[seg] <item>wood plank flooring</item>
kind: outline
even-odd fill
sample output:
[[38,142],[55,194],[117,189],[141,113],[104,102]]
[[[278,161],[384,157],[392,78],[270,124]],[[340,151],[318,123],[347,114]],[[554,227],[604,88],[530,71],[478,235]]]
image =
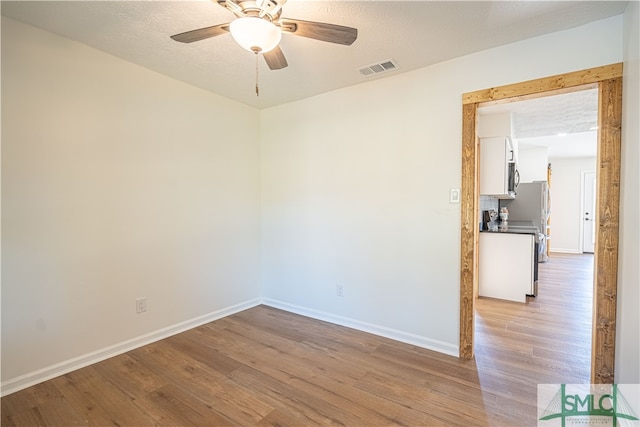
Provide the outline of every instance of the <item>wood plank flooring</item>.
[[468,361],[264,306],[255,307],[1,398],[2,426],[68,426],[83,425],[154,426],[299,426],[324,425],[371,426],[536,426],[536,384],[589,382],[589,370],[592,256],[552,255],[549,263],[541,265],[539,296],[524,304],[486,299],[478,300],[476,318],[476,360]]

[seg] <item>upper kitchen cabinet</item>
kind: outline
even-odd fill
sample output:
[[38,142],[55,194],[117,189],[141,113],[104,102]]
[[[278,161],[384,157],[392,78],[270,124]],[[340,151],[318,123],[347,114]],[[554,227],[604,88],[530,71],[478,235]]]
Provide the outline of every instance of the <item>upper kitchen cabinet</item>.
[[513,199],[515,196],[515,188],[519,180],[516,164],[516,151],[511,138],[507,136],[480,138],[480,193],[481,195],[504,199]]
[[477,131],[478,138],[485,138],[503,136],[513,136],[512,125],[512,115],[510,112],[489,114],[484,113],[485,110],[481,109],[479,111],[479,117]]

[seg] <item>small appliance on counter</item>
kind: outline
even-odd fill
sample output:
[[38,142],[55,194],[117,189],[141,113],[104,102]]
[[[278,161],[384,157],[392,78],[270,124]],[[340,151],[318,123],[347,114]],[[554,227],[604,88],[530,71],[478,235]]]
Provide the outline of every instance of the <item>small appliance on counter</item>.
[[482,230],[487,230],[496,231],[498,227],[496,221],[499,216],[497,209],[484,210],[483,213]]
[[509,214],[507,207],[502,207],[499,214],[501,222],[505,224],[508,220]]

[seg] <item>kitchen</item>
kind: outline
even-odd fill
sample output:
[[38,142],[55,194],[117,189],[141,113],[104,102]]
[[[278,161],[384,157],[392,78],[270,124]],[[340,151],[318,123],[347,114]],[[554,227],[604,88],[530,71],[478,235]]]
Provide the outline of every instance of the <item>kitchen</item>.
[[[526,105],[529,101],[482,107],[479,111],[478,133],[480,148],[479,259],[477,296],[525,303],[538,294],[538,266],[548,260],[552,232],[551,209],[551,155],[555,153],[554,163],[562,157],[576,157],[582,169],[571,173],[575,176],[585,173],[585,168],[595,170],[595,128],[598,115],[587,106],[597,104],[597,94],[590,89],[578,92],[554,96],[541,100],[538,106]],[[571,204],[566,200],[554,200],[555,215],[553,224],[563,224],[553,235],[559,237],[554,252],[581,253],[590,252],[587,234],[593,224],[593,212],[583,201],[572,199],[584,197],[584,186],[568,194],[563,191],[563,199],[571,199]],[[530,129],[523,130],[523,109],[529,109],[528,114],[538,114],[534,121],[540,120],[540,114],[553,127],[560,117],[565,129],[537,130],[531,129],[539,124],[529,122]],[[569,229],[566,224],[571,224],[573,237],[579,236],[580,243],[567,243],[565,237]],[[568,186],[564,172],[555,183],[558,190]],[[535,145],[538,140],[549,140],[554,149]],[[573,134],[568,137],[558,135],[560,131]],[[517,139],[526,133],[527,137]],[[593,160],[593,168],[588,160]]]

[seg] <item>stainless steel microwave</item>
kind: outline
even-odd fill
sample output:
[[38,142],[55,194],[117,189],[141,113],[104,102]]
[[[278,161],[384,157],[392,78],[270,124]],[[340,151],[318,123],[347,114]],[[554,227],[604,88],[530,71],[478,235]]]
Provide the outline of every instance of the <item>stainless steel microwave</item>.
[[514,161],[508,162],[508,194],[514,197],[517,193],[517,188],[519,184],[520,178],[519,172]]

